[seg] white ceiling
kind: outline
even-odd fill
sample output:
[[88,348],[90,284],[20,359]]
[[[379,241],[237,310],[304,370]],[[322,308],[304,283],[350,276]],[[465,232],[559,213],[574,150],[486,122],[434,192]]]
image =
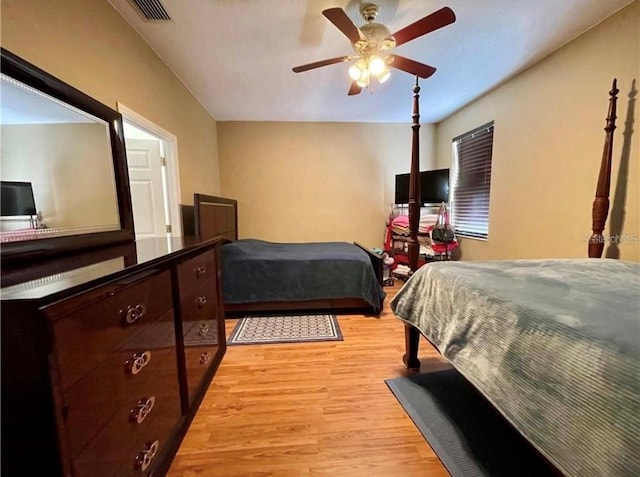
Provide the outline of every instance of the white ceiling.
[[[299,65],[353,53],[349,40],[320,13],[328,7],[343,7],[357,27],[365,23],[359,13],[359,0],[161,0],[172,21],[148,21],[126,0],[108,0],[112,4],[176,74],[217,121],[306,121],[411,122],[413,76],[393,69],[390,81],[376,86],[372,95],[365,89],[360,95],[348,97],[348,64],[342,63],[295,74],[290,68]],[[449,0],[377,0],[380,12],[376,21],[385,24],[393,32],[445,6],[452,8],[457,18],[456,22],[398,47],[396,53],[433,66],[438,70],[431,78],[421,81],[421,123],[438,122],[468,103],[558,49],[634,0]]]

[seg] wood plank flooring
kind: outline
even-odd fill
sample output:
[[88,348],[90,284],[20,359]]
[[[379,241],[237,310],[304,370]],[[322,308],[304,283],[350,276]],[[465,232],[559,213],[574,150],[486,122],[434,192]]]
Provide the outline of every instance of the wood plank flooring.
[[[402,283],[388,288],[385,308],[380,318],[361,315],[340,315],[338,319],[345,341],[287,344],[230,346],[168,472],[169,477],[234,476],[347,476],[440,477],[449,475],[424,439],[385,384],[384,379],[407,374],[401,363],[404,346],[403,324],[390,311],[388,303]],[[420,356],[423,370],[445,368],[446,364],[434,349],[423,338]],[[228,335],[237,320],[226,320]]]

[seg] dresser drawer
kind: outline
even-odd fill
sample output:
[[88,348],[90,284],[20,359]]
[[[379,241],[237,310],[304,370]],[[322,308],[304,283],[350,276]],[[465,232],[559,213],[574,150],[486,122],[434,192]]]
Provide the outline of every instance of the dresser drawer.
[[74,458],[92,441],[94,437],[117,412],[142,396],[152,395],[151,389],[156,389],[156,381],[163,381],[170,391],[177,381],[177,365],[173,313],[169,312],[155,323],[140,324],[141,332],[128,342],[94,371],[82,379],[63,395],[64,414],[71,454]]
[[[220,321],[218,315],[218,305],[215,294],[205,294],[182,300],[182,313],[183,319],[182,324],[185,354],[189,403],[193,403],[193,398],[200,386],[205,373],[213,361],[219,347],[219,329]],[[205,304],[200,303],[201,297],[207,297]]]
[[[181,411],[175,352],[169,352],[163,359],[151,376],[128,397],[99,431],[87,444],[79,454],[72,457],[75,477],[93,477],[97,475],[129,475],[133,476],[148,475],[163,452],[181,418]],[[136,465],[136,456],[142,454],[141,461],[148,443],[153,443],[157,441],[156,449],[148,449],[147,459],[149,465],[144,469]]]
[[215,288],[217,271],[216,264],[216,257],[215,250],[210,250],[197,256],[178,265],[177,270],[180,293],[181,297],[192,296],[202,290],[206,290],[212,288],[212,294],[217,293]]
[[55,320],[53,325],[56,353],[58,363],[60,388],[63,392],[69,389],[81,379],[109,359],[140,331],[143,325],[153,323],[172,308],[170,272],[162,272],[150,277],[118,281],[48,307],[43,311]]
[[186,369],[189,398],[189,403],[192,403],[195,395],[201,387],[203,379],[206,373],[215,362],[218,350],[218,346],[212,345],[200,346],[185,348],[185,365]]
[[188,407],[193,404],[195,396],[203,385],[204,376],[216,360],[220,345],[219,340],[221,317],[219,312],[217,256],[215,250],[210,250],[182,263],[177,266],[178,284],[180,295],[180,318],[183,332],[186,376],[188,395]]
[[194,290],[188,295],[182,296],[180,304],[182,320],[185,324],[194,322],[198,322],[212,320],[217,320],[219,311],[218,302],[216,291],[215,282],[209,284],[205,283],[200,285],[199,289]]

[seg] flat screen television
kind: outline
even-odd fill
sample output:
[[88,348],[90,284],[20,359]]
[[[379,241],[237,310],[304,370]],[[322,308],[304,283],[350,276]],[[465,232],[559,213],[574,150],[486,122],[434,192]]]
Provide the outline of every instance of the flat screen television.
[[[438,169],[440,170],[422,171],[420,174],[420,180],[421,204],[438,204],[442,202],[449,203],[449,169]],[[396,175],[395,184],[395,204],[407,204],[409,200],[409,178],[410,174],[400,174]]]
[[0,181],[0,216],[32,216],[37,215],[33,191],[31,182]]

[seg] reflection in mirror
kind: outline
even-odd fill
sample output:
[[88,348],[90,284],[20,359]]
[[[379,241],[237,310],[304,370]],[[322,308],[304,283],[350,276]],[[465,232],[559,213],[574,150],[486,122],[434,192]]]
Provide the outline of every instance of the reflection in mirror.
[[0,126],[1,194],[0,239],[2,243],[117,230],[121,228],[108,123],[1,73],[2,110]]
[[2,290],[3,299],[27,299],[38,298],[56,293],[58,292],[123,270],[126,266],[124,257],[119,257],[89,265],[68,271],[63,272],[5,287]]

